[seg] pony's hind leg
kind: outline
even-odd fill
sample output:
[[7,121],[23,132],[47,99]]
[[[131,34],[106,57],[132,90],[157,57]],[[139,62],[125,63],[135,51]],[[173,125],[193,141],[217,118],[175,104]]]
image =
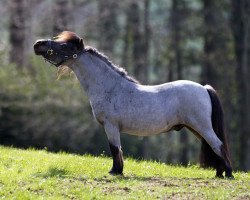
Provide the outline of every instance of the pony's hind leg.
[[195,130],[196,133],[197,131],[202,138],[202,149],[201,149],[203,156],[203,161],[201,161],[201,164],[205,167],[214,167],[216,170],[216,176],[219,177],[223,177],[223,173],[225,170],[225,176],[230,178],[234,177],[232,175],[232,167],[225,148],[223,143],[222,142],[217,136],[213,130],[212,128],[205,131],[203,130]]
[[[217,171],[217,176],[223,176],[223,166],[225,171],[225,176],[229,178],[233,178],[232,171],[232,169],[230,161],[228,145],[226,136],[224,128],[223,110],[222,105],[218,96],[218,95],[215,90],[211,86],[207,85],[203,87],[207,90],[210,98],[211,108],[212,106],[211,118],[208,116],[204,118],[203,125],[205,124],[205,126],[210,129],[206,129],[204,130],[209,130],[208,132],[204,132],[203,138],[205,139],[202,143],[202,147],[208,146],[206,145],[209,144],[213,150],[219,157],[219,159],[213,156],[215,161],[217,161],[215,164]],[[207,106],[210,103],[206,103]],[[221,142],[220,146],[218,143]],[[208,147],[207,150],[209,151]]]
[[113,159],[113,164],[112,168],[109,173],[113,175],[123,174],[123,159],[121,147],[120,137],[120,133],[118,127],[109,122],[105,122],[107,123],[104,123],[105,132],[106,132],[108,139],[111,152]]

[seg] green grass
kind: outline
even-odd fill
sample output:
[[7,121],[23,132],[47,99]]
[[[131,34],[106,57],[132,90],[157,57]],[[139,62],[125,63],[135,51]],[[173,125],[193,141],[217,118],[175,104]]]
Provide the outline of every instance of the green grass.
[[5,199],[106,199],[250,199],[250,173],[234,173],[235,180],[219,179],[214,179],[215,172],[211,170],[203,170],[196,166],[191,166],[186,168],[178,166],[171,166],[156,162],[138,161],[132,159],[126,158],[125,163],[124,176],[110,176],[108,172],[112,164],[111,158],[101,157],[95,157],[88,155],[81,156],[63,153],[54,154],[45,151],[29,150],[22,150],[0,146],[0,198]]

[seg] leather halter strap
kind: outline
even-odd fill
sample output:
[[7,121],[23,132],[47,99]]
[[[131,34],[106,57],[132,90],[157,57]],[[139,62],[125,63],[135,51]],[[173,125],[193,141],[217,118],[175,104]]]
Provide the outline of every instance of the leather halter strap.
[[46,53],[46,56],[50,56],[55,55],[59,57],[62,61],[58,63],[52,61],[47,58],[44,58],[45,60],[54,65],[57,67],[61,65],[65,62],[71,59],[76,59],[86,50],[84,49],[80,51],[76,52],[71,53],[73,52],[65,53],[67,52],[60,50],[62,49],[57,48],[57,46],[53,45],[53,40],[49,39],[46,41],[48,41],[48,45],[49,47]]

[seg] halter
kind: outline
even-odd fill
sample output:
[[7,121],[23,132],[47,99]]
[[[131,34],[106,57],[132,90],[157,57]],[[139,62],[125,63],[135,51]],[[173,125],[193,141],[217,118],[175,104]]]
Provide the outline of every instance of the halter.
[[54,65],[57,67],[61,65],[65,62],[73,58],[73,59],[77,59],[79,55],[81,55],[84,51],[85,50],[78,51],[80,52],[76,52],[72,54],[71,55],[71,51],[69,54],[67,54],[63,51],[58,48],[57,46],[53,45],[53,44],[51,39],[47,39],[49,47],[46,53],[46,56],[50,56],[55,55],[61,58],[62,61],[58,63],[52,61],[47,58],[44,57],[45,60]]

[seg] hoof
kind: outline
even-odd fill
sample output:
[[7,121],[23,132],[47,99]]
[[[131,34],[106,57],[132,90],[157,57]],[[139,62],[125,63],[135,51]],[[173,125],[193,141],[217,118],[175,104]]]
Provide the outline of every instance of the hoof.
[[226,175],[225,178],[228,179],[233,180],[234,178],[235,177],[231,174],[232,175]]
[[217,168],[216,173],[216,178],[224,178],[223,174],[223,170],[218,170]]
[[224,177],[222,174],[220,175],[216,175],[215,178],[218,178],[223,179]]
[[123,175],[123,173],[119,171],[115,170],[113,170],[113,169],[109,171],[109,174],[112,175],[116,176],[117,175]]
[[225,174],[225,178],[222,174],[218,175],[218,174],[214,177],[222,179],[224,178],[229,179],[234,179],[234,176],[231,174]]
[[232,169],[231,168],[228,170],[226,170],[225,175],[226,178],[230,179],[234,179],[234,176],[232,174]]

